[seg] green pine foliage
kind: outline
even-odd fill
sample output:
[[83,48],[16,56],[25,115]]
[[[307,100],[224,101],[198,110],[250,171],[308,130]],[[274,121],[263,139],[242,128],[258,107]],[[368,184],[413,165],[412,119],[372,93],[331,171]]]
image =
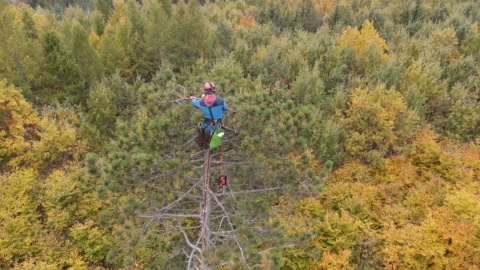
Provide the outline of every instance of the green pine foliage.
[[[208,28],[205,18],[209,17],[202,10],[198,0],[194,0],[184,4],[181,0],[176,6],[169,21],[167,36],[164,42],[167,50],[167,59],[178,69],[193,65],[198,58],[208,58],[211,53],[210,50],[210,46],[212,38],[212,34]],[[195,32],[191,30],[195,28]]]
[[84,83],[80,76],[77,65],[74,62],[64,49],[59,36],[55,31],[47,31],[40,37],[42,45],[44,58],[42,87],[43,89],[38,94],[44,102],[52,97],[61,101],[68,100],[71,104],[78,105],[85,105],[84,103],[86,99],[86,91],[84,88]]
[[[0,264],[1,269],[424,269],[473,269],[480,264],[478,184],[480,168],[480,144],[479,63],[480,59],[479,4],[473,1],[348,1],[324,0],[260,1],[178,1],[156,0],[73,1],[46,0],[40,1],[0,1]],[[213,81],[230,108],[224,115],[225,133],[222,145],[226,169],[222,168],[219,148],[212,149],[209,186],[210,208],[206,232],[202,217],[204,195],[204,151],[194,143],[195,127],[204,117],[188,100],[189,96],[201,97],[204,82]],[[227,186],[221,187],[215,183],[222,171],[228,174]]]
[[30,7],[20,4],[17,9],[7,6],[1,10],[1,24],[2,29],[0,38],[1,42],[0,51],[0,57],[2,78],[15,85],[21,86],[23,91],[30,101],[38,101],[38,97],[31,93],[40,88],[39,78],[41,78],[41,67],[43,62],[41,44],[39,38],[40,30],[32,26],[32,20],[35,25],[34,12]]
[[[68,16],[68,20],[62,24],[61,35],[62,33],[62,38],[66,43],[65,49],[72,56],[73,60],[78,67],[78,74],[85,83],[86,92],[88,93],[88,88],[100,79],[101,73],[101,67],[98,55],[97,54],[89,41],[89,37],[94,19],[85,18],[85,15],[78,9],[71,8],[66,11],[66,16]],[[98,28],[96,31],[101,32]],[[84,95],[83,99],[87,99]]]

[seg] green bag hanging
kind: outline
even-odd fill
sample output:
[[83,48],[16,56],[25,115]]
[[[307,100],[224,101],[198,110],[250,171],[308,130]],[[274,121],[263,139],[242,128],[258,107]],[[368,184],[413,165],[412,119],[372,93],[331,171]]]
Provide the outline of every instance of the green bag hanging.
[[219,129],[216,129],[212,136],[209,146],[210,148],[214,148],[220,146],[222,141],[222,139],[225,134],[224,130],[221,128],[217,128]]

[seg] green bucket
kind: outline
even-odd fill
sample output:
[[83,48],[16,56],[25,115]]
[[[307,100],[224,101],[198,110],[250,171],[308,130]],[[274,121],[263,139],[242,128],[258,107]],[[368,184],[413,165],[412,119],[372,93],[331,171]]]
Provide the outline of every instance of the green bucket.
[[224,130],[221,128],[219,128],[215,130],[212,136],[209,146],[210,148],[214,148],[220,146],[222,141],[222,139],[225,134]]

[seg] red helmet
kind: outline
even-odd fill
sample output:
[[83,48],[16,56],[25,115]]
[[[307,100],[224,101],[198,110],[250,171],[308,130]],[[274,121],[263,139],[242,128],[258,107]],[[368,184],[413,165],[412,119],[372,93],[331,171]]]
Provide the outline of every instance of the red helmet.
[[216,90],[215,86],[213,82],[208,82],[206,83],[205,83],[204,87],[204,91],[207,92],[215,92]]

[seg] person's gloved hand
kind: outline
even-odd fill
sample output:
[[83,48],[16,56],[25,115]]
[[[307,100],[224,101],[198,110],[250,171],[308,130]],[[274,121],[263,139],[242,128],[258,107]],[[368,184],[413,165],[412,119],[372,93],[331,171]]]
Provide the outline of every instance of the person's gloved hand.
[[193,96],[189,96],[189,98],[190,100],[195,99],[197,98]]

